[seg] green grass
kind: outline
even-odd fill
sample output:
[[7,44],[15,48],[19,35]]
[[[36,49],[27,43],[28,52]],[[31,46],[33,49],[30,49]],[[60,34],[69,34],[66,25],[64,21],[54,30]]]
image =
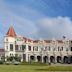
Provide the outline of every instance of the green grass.
[[72,72],[72,66],[48,66],[47,68],[39,69],[37,70],[40,71],[45,71],[43,72],[50,71],[62,71],[60,72],[64,71],[66,71],[70,72],[68,71]]
[[38,64],[34,63],[36,64],[31,64],[17,65],[0,65],[0,72],[48,72],[53,71],[51,72],[60,71],[60,72],[63,71],[69,71],[67,72],[71,71],[72,72],[72,66],[49,66],[45,64]]

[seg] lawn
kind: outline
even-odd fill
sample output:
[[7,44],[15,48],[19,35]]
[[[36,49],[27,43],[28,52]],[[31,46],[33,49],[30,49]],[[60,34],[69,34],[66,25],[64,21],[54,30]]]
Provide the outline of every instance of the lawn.
[[28,65],[24,64],[26,65],[0,65],[0,72],[48,72],[53,71],[51,72],[60,71],[60,72],[65,71],[63,72],[68,71],[68,72],[71,71],[72,72],[72,66],[50,66],[43,64],[26,64]]

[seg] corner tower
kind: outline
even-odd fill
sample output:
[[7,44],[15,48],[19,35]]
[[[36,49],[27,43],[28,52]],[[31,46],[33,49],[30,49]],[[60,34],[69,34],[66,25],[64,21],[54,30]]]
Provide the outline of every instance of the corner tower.
[[7,57],[14,56],[15,54],[15,40],[16,36],[17,36],[15,31],[13,27],[14,26],[10,26],[10,27],[7,33],[6,34],[5,39],[4,37],[4,42],[5,54],[5,59],[6,57],[5,62],[7,59]]

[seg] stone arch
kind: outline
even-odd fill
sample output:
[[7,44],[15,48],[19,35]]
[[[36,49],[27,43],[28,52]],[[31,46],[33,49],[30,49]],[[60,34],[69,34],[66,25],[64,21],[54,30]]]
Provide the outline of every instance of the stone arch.
[[54,56],[50,56],[50,62],[53,63],[55,62],[55,57]]
[[63,61],[64,63],[68,63],[68,57],[66,56],[64,56]]
[[61,63],[61,58],[62,60],[61,56],[57,56],[57,63]]
[[72,56],[70,56],[70,63],[72,63]]
[[44,63],[47,63],[48,61],[48,57],[46,56],[43,57]]
[[35,58],[32,54],[32,56],[30,56],[30,60],[32,61],[36,59]]
[[41,61],[41,56],[37,56],[38,63],[39,62]]

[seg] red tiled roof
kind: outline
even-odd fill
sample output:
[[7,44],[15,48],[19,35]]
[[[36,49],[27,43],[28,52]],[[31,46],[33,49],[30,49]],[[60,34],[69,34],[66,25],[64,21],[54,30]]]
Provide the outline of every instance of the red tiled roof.
[[28,39],[28,42],[34,41],[28,38],[27,41]]
[[26,36],[25,38],[24,36],[23,38],[26,43],[27,39]]
[[62,40],[58,40],[57,39],[58,43],[63,43],[63,41]]
[[23,37],[24,40],[30,42],[34,40],[28,39],[30,38]]
[[38,43],[40,41],[38,40],[34,40],[33,43]]
[[4,52],[4,48],[3,50],[1,47],[0,52]]
[[11,26],[8,31],[6,35],[11,37],[15,37],[16,35],[16,34],[13,27]]
[[47,43],[51,43],[52,40],[43,40]]
[[25,37],[22,38],[25,40],[27,40],[27,38]]

